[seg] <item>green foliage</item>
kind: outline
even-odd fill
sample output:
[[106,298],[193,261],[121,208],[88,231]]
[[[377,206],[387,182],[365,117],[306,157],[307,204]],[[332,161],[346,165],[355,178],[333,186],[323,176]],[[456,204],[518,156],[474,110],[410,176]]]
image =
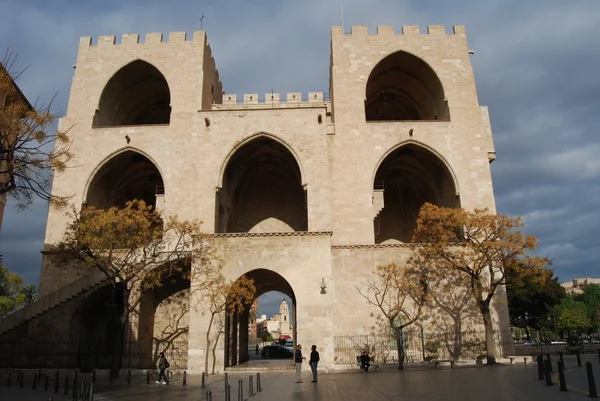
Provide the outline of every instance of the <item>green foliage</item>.
[[590,284],[581,287],[583,291],[583,294],[578,294],[574,296],[575,300],[584,304],[591,322],[592,327],[596,327],[600,325],[600,285]]
[[566,295],[564,288],[558,283],[558,278],[553,276],[553,271],[548,269],[537,267],[527,267],[518,263],[506,269],[506,282],[508,303],[511,325],[515,327],[526,328],[531,327],[539,330],[546,324],[554,306],[558,305]]
[[593,326],[592,320],[590,319],[586,305],[582,302],[576,301],[574,296],[568,294],[557,308],[557,317],[558,319],[557,323],[558,329],[568,336],[574,335],[586,331],[590,330]]
[[[23,281],[22,277],[14,273],[10,273],[6,267],[0,265],[0,316],[4,316],[28,304],[28,300],[27,296],[24,292]],[[37,294],[36,286],[30,285],[24,288],[33,288]]]

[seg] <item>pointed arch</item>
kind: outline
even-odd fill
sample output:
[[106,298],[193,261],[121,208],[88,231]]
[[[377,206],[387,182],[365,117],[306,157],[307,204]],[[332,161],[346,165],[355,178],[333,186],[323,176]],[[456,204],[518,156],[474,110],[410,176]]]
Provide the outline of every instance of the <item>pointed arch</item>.
[[164,124],[170,124],[171,98],[169,86],[163,74],[153,65],[145,61],[138,59],[129,63],[120,69],[112,76],[103,89],[93,121],[93,127],[105,127],[135,125]]
[[274,232],[307,231],[307,219],[306,194],[301,166],[295,153],[287,143],[269,134],[261,133],[252,136],[237,145],[228,155],[223,164],[216,195],[215,232]]
[[163,198],[165,193],[163,176],[157,164],[151,157],[141,150],[131,147],[126,147],[115,152],[104,159],[96,168],[89,178],[84,191],[84,204],[100,208],[108,208],[114,206],[124,206],[127,201],[135,199],[142,199],[148,204],[160,210],[163,206],[158,200]]
[[398,51],[386,56],[378,62],[371,72],[367,81],[365,92],[365,121],[434,120],[450,121],[450,115],[441,81],[431,66],[419,57],[404,51]]
[[437,152],[427,145],[411,140],[395,146],[381,158],[373,177],[374,225],[375,243],[402,242],[407,242],[411,240],[420,208],[426,201],[444,207],[460,207],[460,202],[458,181],[448,162]]

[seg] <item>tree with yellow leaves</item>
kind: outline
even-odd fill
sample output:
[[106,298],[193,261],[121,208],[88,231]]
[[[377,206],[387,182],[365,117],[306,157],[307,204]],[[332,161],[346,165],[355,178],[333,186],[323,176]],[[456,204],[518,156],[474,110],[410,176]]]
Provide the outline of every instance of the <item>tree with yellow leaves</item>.
[[31,105],[14,82],[22,74],[11,72],[15,59],[8,51],[0,65],[0,198],[8,195],[15,200],[18,207],[24,208],[30,206],[36,197],[49,201],[52,206],[65,207],[69,199],[67,196],[58,196],[51,193],[51,173],[63,171],[72,157],[68,132],[64,131],[49,132],[58,116],[51,112],[52,102],[45,106]]
[[360,295],[366,299],[368,303],[378,308],[383,318],[389,326],[395,337],[398,354],[398,370],[404,370],[404,343],[403,330],[417,321],[421,318],[428,299],[428,265],[418,258],[411,258],[407,264],[403,266],[393,263],[376,267],[372,277],[367,280],[366,288],[357,288]]
[[253,280],[243,276],[235,281],[228,281],[222,273],[222,269],[218,259],[214,258],[203,263],[195,264],[193,268],[193,285],[191,289],[194,296],[202,304],[195,306],[208,312],[209,320],[205,338],[206,342],[205,362],[204,373],[209,374],[210,357],[212,354],[212,364],[210,372],[214,375],[216,360],[216,351],[220,337],[224,330],[226,316],[240,315],[253,302],[256,289]]
[[502,214],[494,214],[485,209],[478,209],[467,211],[461,208],[446,208],[427,203],[421,207],[412,241],[414,250],[424,259],[428,260],[437,274],[456,271],[466,276],[466,282],[483,320],[488,365],[496,362],[491,309],[492,302],[499,288],[504,286],[507,269],[518,263],[530,267],[543,266],[548,263],[546,259],[528,255],[529,251],[533,250],[538,246],[536,237],[523,234],[520,230],[524,225],[520,218],[511,218]]
[[210,236],[201,232],[201,221],[183,221],[173,216],[164,218],[151,207],[140,200],[128,201],[124,208],[113,207],[106,210],[89,207],[72,213],[72,221],[68,226],[62,241],[55,246],[54,254],[59,264],[66,267],[77,267],[102,272],[112,285],[115,296],[120,298],[114,309],[120,314],[119,325],[115,340],[117,348],[113,353],[112,376],[117,377],[123,350],[123,341],[129,322],[130,315],[135,312],[139,305],[144,291],[159,286],[173,274],[182,274],[189,277],[189,268],[192,256],[202,264],[210,264],[212,259],[216,259],[216,251]]

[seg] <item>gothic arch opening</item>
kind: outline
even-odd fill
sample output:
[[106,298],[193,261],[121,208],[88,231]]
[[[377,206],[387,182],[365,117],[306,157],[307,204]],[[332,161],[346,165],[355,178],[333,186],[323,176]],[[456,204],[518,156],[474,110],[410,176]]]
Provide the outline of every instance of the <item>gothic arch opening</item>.
[[[245,274],[246,278],[253,279],[256,290],[255,297],[252,303],[247,306],[243,313],[238,316],[227,316],[225,327],[225,366],[227,367],[247,362],[250,358],[249,347],[252,343],[251,333],[253,332],[251,326],[257,323],[253,315],[253,308],[257,309],[256,300],[262,295],[268,292],[276,291],[284,294],[291,299],[293,305],[285,305],[281,315],[286,317],[285,320],[280,317],[279,326],[279,334],[290,335],[295,341],[297,332],[296,321],[296,312],[297,308],[295,295],[291,286],[287,280],[276,272],[266,269],[255,269]],[[256,329],[257,336],[260,329]]]
[[[191,265],[190,260],[183,259],[157,267],[155,271],[159,273],[161,282],[159,286],[153,286],[144,290],[139,307],[139,323],[137,339],[138,352],[142,359],[140,365],[146,367],[156,366],[160,352],[164,352],[172,367],[176,369],[186,369],[187,362],[190,300],[190,275]],[[142,288],[146,287],[146,282],[143,282]]]
[[426,202],[445,207],[460,207],[460,201],[454,179],[444,162],[437,156],[423,147],[413,144],[409,144],[400,147],[388,155],[383,161],[376,172],[373,199],[375,210],[374,227],[375,243],[390,243],[409,242],[413,235],[420,207]]
[[171,109],[170,104],[171,100],[169,86],[164,76],[156,67],[142,60],[135,60],[122,68],[108,81],[101,95],[98,108],[93,120],[93,127],[105,127],[135,125],[164,124],[169,124]]
[[135,200],[143,200],[160,211],[164,197],[164,185],[160,172],[153,162],[142,154],[132,150],[127,150],[116,155],[106,162],[95,174],[89,185],[86,198],[86,205],[106,209],[114,206],[124,207],[127,201]]
[[302,184],[301,172],[297,162],[293,155],[284,145],[266,136],[259,136],[240,147],[229,160],[224,172],[222,187],[216,195],[216,222],[215,231],[219,233],[240,232],[282,232],[307,231],[307,215],[306,194]]
[[367,121],[430,120],[449,120],[450,116],[442,85],[436,73],[429,65],[419,58],[401,50],[386,57],[375,66],[368,79],[366,87],[365,115]]

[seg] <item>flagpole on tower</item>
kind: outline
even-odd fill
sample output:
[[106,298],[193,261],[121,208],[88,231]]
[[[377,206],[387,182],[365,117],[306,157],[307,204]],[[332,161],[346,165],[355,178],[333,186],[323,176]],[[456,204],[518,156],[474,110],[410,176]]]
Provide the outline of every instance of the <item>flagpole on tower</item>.
[[344,15],[343,0],[340,0],[340,5],[341,17],[342,31],[344,34]]

